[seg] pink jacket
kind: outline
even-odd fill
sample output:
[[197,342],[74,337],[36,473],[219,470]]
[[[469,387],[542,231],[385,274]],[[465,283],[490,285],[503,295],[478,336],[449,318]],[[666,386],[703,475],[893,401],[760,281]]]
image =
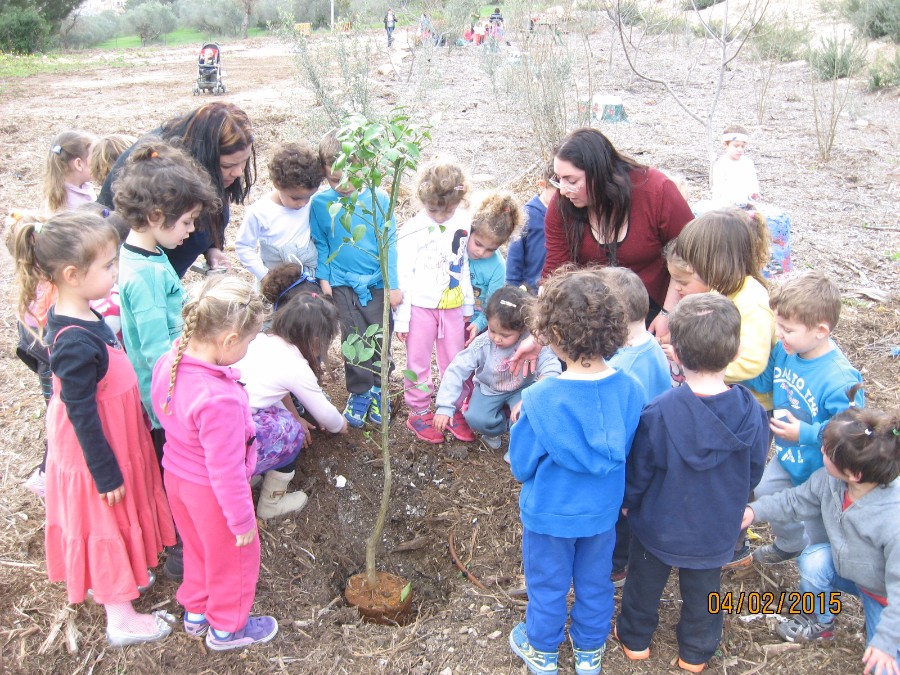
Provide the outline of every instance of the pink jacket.
[[212,488],[231,532],[237,536],[251,530],[256,523],[249,482],[257,461],[255,429],[246,392],[238,380],[240,372],[232,367],[215,365],[184,355],[178,366],[175,387],[166,411],[162,410],[168,391],[171,369],[180,340],[176,340],[170,351],[160,358],[153,370],[151,390],[154,411],[166,433],[163,461],[163,469],[185,480]]

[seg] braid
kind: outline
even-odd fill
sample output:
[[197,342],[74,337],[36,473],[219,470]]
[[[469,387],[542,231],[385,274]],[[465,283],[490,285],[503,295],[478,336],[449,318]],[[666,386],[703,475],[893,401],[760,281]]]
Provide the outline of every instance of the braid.
[[174,390],[178,367],[196,328],[198,320],[198,314],[197,310],[199,303],[195,302],[186,312],[183,334],[171,367],[170,376],[170,381],[165,401],[163,403],[162,409],[167,415],[170,414],[169,407]]

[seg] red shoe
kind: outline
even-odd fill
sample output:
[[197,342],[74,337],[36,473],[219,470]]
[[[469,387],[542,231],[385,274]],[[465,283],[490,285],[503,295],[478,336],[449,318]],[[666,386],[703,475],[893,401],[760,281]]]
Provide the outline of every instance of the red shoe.
[[441,444],[444,440],[444,435],[432,426],[434,414],[431,412],[427,412],[423,414],[410,414],[405,425],[421,440],[433,444]]
[[453,436],[458,440],[464,442],[475,442],[475,434],[469,426],[462,411],[457,411],[454,415],[449,424],[448,429]]

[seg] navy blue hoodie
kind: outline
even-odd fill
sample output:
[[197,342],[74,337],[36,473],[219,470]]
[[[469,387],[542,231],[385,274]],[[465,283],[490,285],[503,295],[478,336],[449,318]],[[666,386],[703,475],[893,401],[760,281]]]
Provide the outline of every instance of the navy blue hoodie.
[[679,568],[710,569],[723,566],[732,559],[742,517],[750,492],[762,476],[769,445],[769,428],[766,412],[749,390],[739,385],[732,385],[728,391],[712,396],[696,396],[688,385],[675,388],[657,397],[644,409],[627,464],[624,507],[629,509],[628,519],[631,530],[647,550],[666,564]]

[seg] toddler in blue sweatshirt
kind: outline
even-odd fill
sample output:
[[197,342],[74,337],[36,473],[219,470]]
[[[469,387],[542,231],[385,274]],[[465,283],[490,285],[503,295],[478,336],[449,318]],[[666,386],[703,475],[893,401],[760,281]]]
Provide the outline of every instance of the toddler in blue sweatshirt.
[[509,638],[512,649],[534,673],[558,673],[558,651],[568,616],[567,595],[573,584],[576,596],[569,629],[578,675],[595,675],[601,672],[602,658],[614,608],[614,590],[610,577],[616,522],[624,489],[626,459],[645,399],[643,388],[634,378],[609,366],[606,361],[626,342],[627,322],[622,305],[595,271],[575,270],[548,279],[532,313],[531,329],[537,340],[549,346],[568,368],[558,377],[543,379],[522,392],[521,413],[511,432],[510,461],[514,477],[523,484],[519,502],[523,531],[523,560],[529,599],[525,620],[513,629]]
[[510,243],[507,253],[506,284],[513,286],[524,286],[530,293],[535,294],[542,274],[546,257],[545,230],[545,218],[548,204],[556,190],[548,181],[555,174],[552,159],[544,165],[539,185],[540,192],[525,204],[526,223],[519,236]]
[[[766,371],[744,384],[755,391],[773,394],[774,410],[770,426],[775,438],[775,455],[768,464],[755,494],[756,499],[803,484],[823,463],[820,447],[823,432],[830,419],[849,407],[846,390],[862,381],[860,373],[850,363],[830,336],[839,319],[841,306],[840,292],[836,285],[820,272],[812,271],[790,278],[770,294],[770,305],[775,314],[777,343],[771,352]],[[802,522],[774,520],[771,524],[775,542],[756,549],[752,557],[761,564],[774,564],[797,558],[806,546],[827,542],[827,533],[819,515]],[[863,395],[860,389],[854,401],[859,408],[864,405]]]
[[632,534],[628,571],[615,631],[627,658],[637,660],[650,658],[650,641],[659,621],[658,604],[672,567],[678,567],[682,606],[677,632],[680,669],[700,673],[718,648],[723,626],[723,615],[708,612],[708,596],[720,590],[721,567],[731,561],[741,526],[744,498],[762,476],[769,440],[766,412],[750,391],[740,385],[725,384],[725,369],[739,353],[741,316],[733,301],[718,294],[699,294],[685,297],[670,314],[669,325],[674,356],[685,373],[685,386],[671,389],[652,401],[643,411],[628,461],[623,511],[627,516]]

